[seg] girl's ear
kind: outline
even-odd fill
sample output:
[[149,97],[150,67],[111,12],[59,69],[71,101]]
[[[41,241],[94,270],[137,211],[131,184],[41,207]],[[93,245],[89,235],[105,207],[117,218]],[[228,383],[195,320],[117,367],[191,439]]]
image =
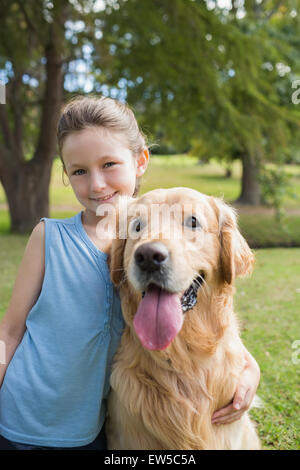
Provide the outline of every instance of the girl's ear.
[[137,177],[141,177],[143,175],[147,168],[149,161],[149,152],[147,148],[145,147],[138,157],[136,161],[137,164],[136,169],[136,175]]
[[220,267],[222,280],[231,285],[237,276],[244,276],[248,274],[252,271],[255,260],[254,254],[253,254],[246,241],[238,230],[237,221],[235,210],[224,203],[221,199],[213,198],[218,213],[219,227],[219,236],[221,249],[220,252]]

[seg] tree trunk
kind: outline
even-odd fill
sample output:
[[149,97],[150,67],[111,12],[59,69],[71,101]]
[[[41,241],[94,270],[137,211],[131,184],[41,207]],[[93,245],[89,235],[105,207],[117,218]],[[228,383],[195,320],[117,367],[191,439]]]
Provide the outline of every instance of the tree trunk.
[[28,161],[24,160],[22,144],[16,137],[16,129],[19,128],[16,116],[14,128],[10,128],[7,111],[2,109],[0,115],[0,122],[4,137],[4,145],[0,145],[0,180],[5,191],[9,208],[12,232],[25,233],[30,232],[43,216],[49,216],[49,198],[48,194],[51,175],[52,164],[56,148],[56,127],[63,96],[63,73],[61,55],[55,41],[51,41],[45,46],[46,68],[46,76],[39,134],[37,145],[32,159]]
[[258,177],[259,173],[259,168],[257,162],[246,153],[242,155],[242,182],[241,193],[239,197],[235,202],[238,204],[249,205],[256,206],[261,204],[261,194]]
[[42,216],[49,217],[49,199],[48,194],[50,181],[52,161],[48,160],[42,164],[32,164],[31,160],[15,171],[10,171],[3,180],[3,186],[6,193],[9,208],[11,225],[10,228],[11,232],[24,233],[30,233]]
[[229,166],[227,166],[225,172],[225,178],[228,179],[232,178],[232,168]]

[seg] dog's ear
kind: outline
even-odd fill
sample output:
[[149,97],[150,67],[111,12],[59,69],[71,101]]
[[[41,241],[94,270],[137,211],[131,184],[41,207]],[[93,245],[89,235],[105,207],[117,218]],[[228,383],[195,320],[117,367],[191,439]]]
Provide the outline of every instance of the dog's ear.
[[235,210],[224,203],[221,199],[213,198],[217,211],[219,226],[219,236],[221,248],[220,255],[220,263],[222,280],[230,285],[237,276],[245,276],[251,272],[255,261],[254,255],[243,237],[239,231],[237,223],[237,218]]
[[126,241],[125,239],[121,239],[117,238],[112,241],[111,249],[109,255],[108,259],[108,263],[110,271],[110,276],[113,283],[117,286],[119,286],[122,280],[124,274],[123,257]]
[[114,235],[111,246],[110,252],[108,256],[108,264],[110,271],[110,276],[113,283],[117,286],[119,286],[121,282],[124,275],[123,256],[126,243],[127,233],[127,218],[129,203],[135,200],[131,197],[125,196],[119,196],[117,210],[115,221],[116,225]]

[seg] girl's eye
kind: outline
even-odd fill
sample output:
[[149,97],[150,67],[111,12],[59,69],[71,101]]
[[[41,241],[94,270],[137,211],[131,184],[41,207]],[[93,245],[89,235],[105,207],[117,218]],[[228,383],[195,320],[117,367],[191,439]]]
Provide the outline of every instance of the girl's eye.
[[81,175],[86,171],[82,169],[79,169],[73,172],[75,173],[72,174],[77,175]]
[[108,164],[108,167],[112,167],[110,166],[115,165],[115,162],[109,162],[105,164],[104,166],[105,168]]
[[189,216],[185,221],[185,225],[192,229],[197,229],[201,228],[201,225],[197,218],[194,216]]

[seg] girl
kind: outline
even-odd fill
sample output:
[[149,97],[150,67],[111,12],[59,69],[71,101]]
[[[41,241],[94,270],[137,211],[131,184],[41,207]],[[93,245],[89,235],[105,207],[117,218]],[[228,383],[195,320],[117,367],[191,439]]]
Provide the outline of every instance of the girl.
[[[7,312],[0,324],[0,338],[6,346],[6,364],[0,364],[0,429],[2,449],[106,449],[104,425],[111,364],[122,333],[123,322],[119,298],[110,280],[107,257],[111,240],[96,237],[96,226],[99,221],[96,211],[99,204],[108,203],[116,204],[120,195],[136,196],[138,192],[139,180],[147,168],[149,157],[144,138],[130,109],[126,105],[112,99],[102,98],[76,98],[64,108],[58,124],[58,141],[64,172],[68,177],[76,197],[85,209],[72,218],[61,220],[43,218],[34,229],[28,241]],[[245,349],[245,367],[232,404],[214,414],[213,423],[227,423],[239,418],[250,405],[259,382],[259,368],[250,354]]]

